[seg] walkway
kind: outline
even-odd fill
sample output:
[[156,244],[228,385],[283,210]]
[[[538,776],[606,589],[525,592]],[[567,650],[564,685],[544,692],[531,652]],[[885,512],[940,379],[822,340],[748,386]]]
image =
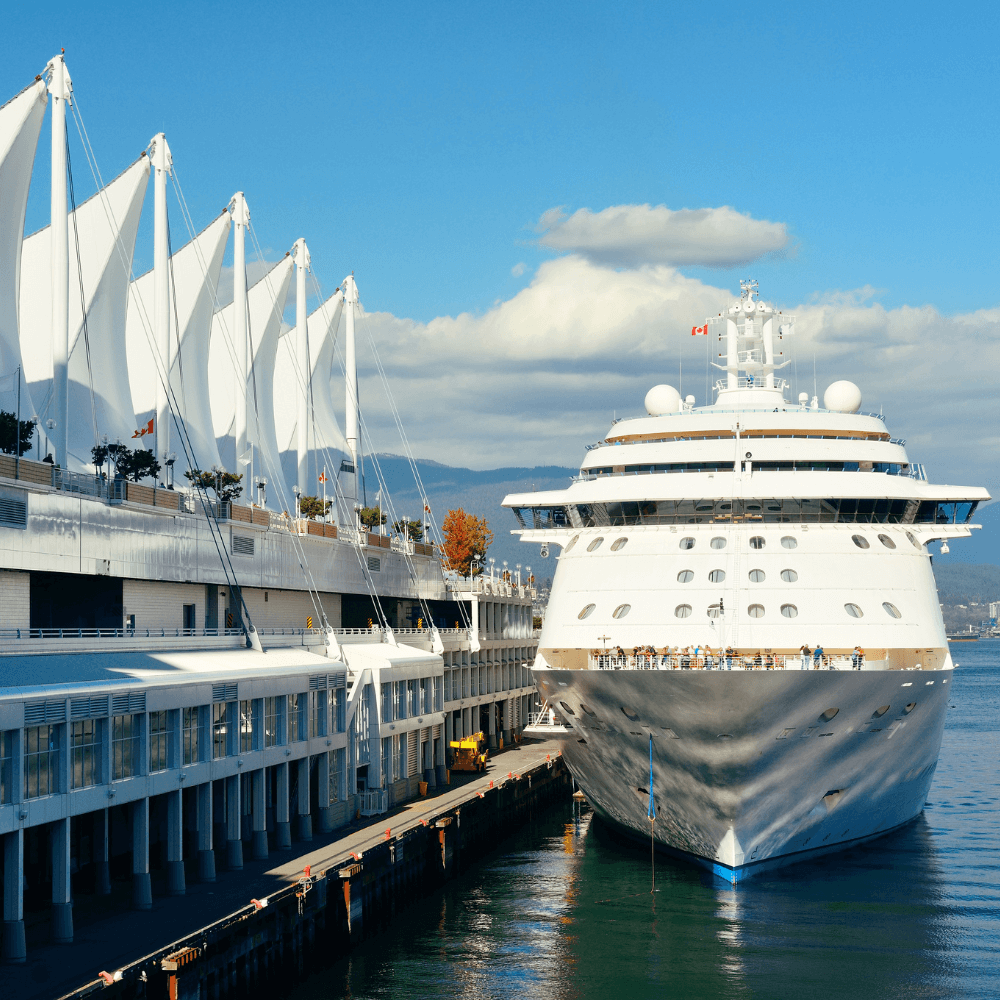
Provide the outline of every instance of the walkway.
[[[560,749],[556,742],[527,742],[520,747],[507,749],[491,760],[484,775],[452,774],[452,784],[394,809],[363,824],[358,821],[327,836],[314,836],[312,843],[295,842],[291,852],[272,852],[269,861],[246,860],[242,871],[219,870],[216,883],[189,882],[186,897],[157,896],[155,874],[153,908],[149,911],[130,910],[131,884],[126,880],[113,882],[111,897],[82,896],[74,902],[75,941],[69,946],[47,943],[48,922],[31,922],[28,928],[28,960],[24,966],[4,966],[0,972],[4,995],[16,996],[21,1000],[52,1000],[91,980],[102,970],[113,971],[244,906],[253,898],[261,898],[299,877],[306,864],[319,871],[331,866],[340,867],[384,839],[387,827],[398,834],[463,804],[493,783],[499,784],[510,773],[521,774],[545,763],[547,756],[555,757]],[[309,847],[307,854],[288,856]]]

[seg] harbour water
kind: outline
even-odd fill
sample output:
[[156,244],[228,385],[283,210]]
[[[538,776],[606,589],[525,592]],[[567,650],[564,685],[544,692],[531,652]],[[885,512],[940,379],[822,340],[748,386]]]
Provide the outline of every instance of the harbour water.
[[552,810],[436,896],[415,905],[386,932],[358,949],[350,958],[292,989],[291,1000],[328,998],[518,997],[574,998],[853,998],[1000,997],[1000,748],[1000,640],[952,647],[958,663],[940,760],[924,816],[906,828],[863,847],[759,876],[735,890],[693,868],[657,857],[653,894],[649,851],[620,841],[585,810],[569,805]]

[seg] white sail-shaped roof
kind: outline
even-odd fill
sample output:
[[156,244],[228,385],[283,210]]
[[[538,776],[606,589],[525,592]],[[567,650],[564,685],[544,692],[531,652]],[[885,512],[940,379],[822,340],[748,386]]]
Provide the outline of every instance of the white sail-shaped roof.
[[[103,437],[128,443],[137,428],[128,375],[125,328],[128,292],[135,241],[151,165],[145,154],[93,197],[77,207],[75,224],[71,214],[69,225],[69,307],[70,329],[69,393],[69,465],[78,471],[91,465],[91,448]],[[25,371],[37,412],[44,420],[51,409],[52,365],[50,256],[51,252],[50,228],[45,227],[24,240],[20,294],[20,342]],[[88,337],[83,336],[85,315]]]
[[[248,440],[253,443],[254,476],[267,478],[270,484],[267,492],[268,506],[277,510],[287,509],[295,501],[281,471],[274,418],[273,377],[282,317],[293,271],[293,259],[287,255],[247,290],[247,312],[252,348],[252,370],[247,376]],[[233,304],[215,313],[209,362],[209,382],[212,398],[212,417],[222,464],[227,470],[246,474],[249,470],[236,463],[233,425],[235,414],[235,392],[240,381],[236,362],[242,364],[242,351],[234,358],[237,346],[233,341]],[[246,477],[244,499],[248,499],[250,485]]]
[[[209,358],[217,289],[231,222],[230,212],[224,211],[205,229],[171,256],[168,277],[170,293],[169,325],[173,359],[169,381],[193,452],[194,463],[199,468],[208,469],[221,464],[212,419],[212,407],[209,386]],[[140,426],[154,415],[157,387],[162,367],[154,359],[152,337],[154,291],[152,270],[132,281],[126,328],[129,378],[132,396]],[[171,424],[171,449],[178,457],[177,480],[187,467],[183,444],[177,437],[177,427]]]
[[[47,102],[46,82],[39,80],[30,85],[0,108],[0,376],[8,375],[22,363],[18,331],[18,296],[21,274],[23,229],[32,169]],[[30,395],[22,388],[21,406],[23,418],[29,418],[33,412]],[[3,393],[2,405],[13,412],[15,393]]]
[[310,361],[310,372],[304,377],[295,368],[295,327],[289,328],[282,332],[276,363],[274,381],[276,429],[282,448],[286,477],[296,475],[297,400],[306,377],[311,378],[312,392],[308,445],[309,449],[308,482],[300,484],[304,495],[317,495],[320,491],[317,474],[325,467],[328,476],[332,479],[336,472],[337,455],[327,453],[346,453],[347,445],[339,425],[333,401],[333,393],[343,394],[343,372],[335,357],[334,347],[343,307],[343,295],[339,290],[308,316],[307,324]]

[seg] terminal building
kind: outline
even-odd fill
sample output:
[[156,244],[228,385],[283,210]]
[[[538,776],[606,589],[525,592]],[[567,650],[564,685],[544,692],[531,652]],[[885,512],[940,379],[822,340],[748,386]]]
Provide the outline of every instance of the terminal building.
[[[186,206],[164,134],[155,135],[140,157],[79,206],[67,185],[67,111],[80,118],[62,54],[0,108],[0,406],[0,493],[0,829],[3,893],[2,960],[26,961],[25,911],[34,927],[48,920],[55,941],[73,941],[73,900],[130,881],[132,906],[148,909],[156,893],[183,894],[186,883],[333,831],[358,817],[375,816],[448,780],[448,743],[481,730],[495,749],[517,737],[534,705],[532,589],[517,579],[464,578],[443,570],[426,503],[418,522],[393,509],[373,455],[367,467],[379,486],[374,518],[366,501],[354,327],[360,304],[353,274],[330,296],[321,292],[303,239],[278,261],[246,262],[246,243],[258,244],[243,191],[199,233],[181,210],[189,241],[171,253],[167,192]],[[51,121],[51,223],[26,237],[23,224],[39,137],[47,113]],[[153,269],[136,279],[131,268],[148,181],[153,188]],[[219,283],[230,233],[233,237],[232,298],[220,303]],[[342,376],[344,431],[337,423]]]

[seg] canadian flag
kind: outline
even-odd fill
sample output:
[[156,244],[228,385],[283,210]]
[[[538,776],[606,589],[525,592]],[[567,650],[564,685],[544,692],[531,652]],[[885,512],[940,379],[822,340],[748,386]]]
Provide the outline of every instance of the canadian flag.
[[691,332],[692,336],[699,334],[707,335],[708,331],[708,323],[706,322],[704,326],[699,327],[694,325]]
[[133,434],[133,438],[140,438],[154,433],[154,418],[151,417],[147,424],[143,427],[139,429]]

